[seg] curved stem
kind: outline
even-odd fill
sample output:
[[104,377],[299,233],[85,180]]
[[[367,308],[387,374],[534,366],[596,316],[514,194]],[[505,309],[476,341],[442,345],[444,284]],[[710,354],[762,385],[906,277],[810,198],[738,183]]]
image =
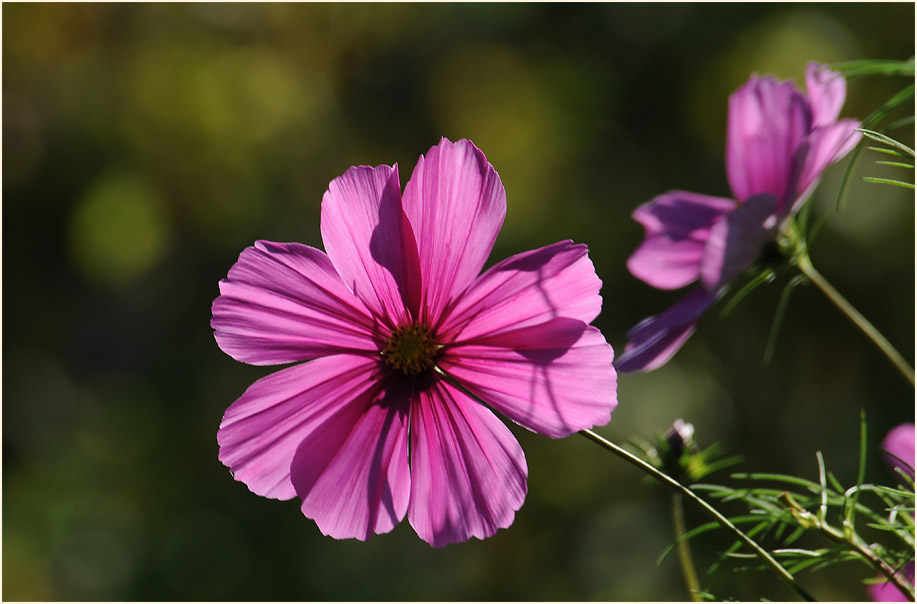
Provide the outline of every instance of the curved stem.
[[594,442],[647,473],[662,483],[676,491],[699,506],[722,526],[735,535],[738,539],[749,547],[791,588],[806,601],[815,601],[813,597],[800,586],[789,572],[783,567],[766,551],[715,509],[689,489],[677,481],[653,466],[608,440],[589,430],[583,430],[579,433]]
[[672,507],[674,528],[677,541],[677,548],[680,561],[685,582],[691,596],[692,601],[697,602],[704,601],[700,595],[701,587],[697,576],[690,549],[690,545],[685,538],[685,525],[683,503],[683,496],[679,493],[674,493],[672,497]]
[[808,255],[804,251],[795,257],[795,264],[804,275],[811,281],[862,331],[870,338],[913,386],[915,382],[914,370],[902,356],[874,326],[861,314],[814,268]]
[[820,519],[816,517],[813,524],[829,538],[839,544],[848,546],[881,573],[885,575],[892,584],[904,595],[912,601],[916,598],[914,586],[908,583],[897,570],[883,560],[857,535],[851,531],[844,532],[829,525]]
[[865,558],[876,568],[881,572],[888,577],[889,581],[904,595],[913,602],[915,598],[915,590],[914,586],[908,583],[907,580],[902,578],[903,573],[898,572],[875,554],[871,548],[860,539],[849,539],[845,541],[858,553]]

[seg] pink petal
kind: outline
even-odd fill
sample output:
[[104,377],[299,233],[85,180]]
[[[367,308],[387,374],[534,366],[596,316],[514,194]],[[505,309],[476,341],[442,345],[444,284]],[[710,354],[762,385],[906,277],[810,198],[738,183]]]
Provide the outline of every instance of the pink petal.
[[832,70],[827,66],[813,62],[809,62],[806,69],[806,82],[807,92],[812,111],[812,127],[816,128],[830,125],[837,121],[846,96],[846,80],[840,73]]
[[[355,538],[362,541],[373,535],[388,532],[404,517],[408,504],[411,480],[408,462],[408,410],[410,406],[410,387],[396,381],[354,421],[351,413],[341,413],[309,433],[302,441],[292,461],[292,482],[299,497],[303,500],[302,511],[306,516],[314,519],[322,533],[337,538]],[[352,404],[353,408],[360,409],[362,404]]]
[[817,183],[825,169],[832,163],[842,158],[853,149],[862,137],[862,133],[855,131],[862,126],[859,121],[851,119],[845,119],[828,126],[814,130],[806,139],[800,148],[800,152],[803,156],[801,173],[798,179],[797,190],[798,201],[804,201]]
[[707,292],[704,288],[700,287],[691,292],[680,301],[662,313],[645,319],[628,332],[629,342],[615,364],[617,371],[621,373],[655,370],[668,362],[690,337],[693,333],[698,319],[716,299],[716,294]]
[[525,327],[449,348],[439,363],[440,367],[483,401],[525,428],[554,438],[566,436],[582,429],[607,423],[617,403],[615,370],[612,364],[614,352],[599,330],[575,319],[558,318],[539,325]]
[[[870,599],[877,602],[907,602],[912,601],[909,595],[901,592],[891,581],[886,579],[884,582],[873,584],[867,587]],[[913,561],[905,563],[902,571],[907,582],[913,584],[915,576],[915,563]]]
[[379,349],[373,338],[373,325],[368,312],[344,285],[328,258],[323,252],[301,244],[259,241],[252,247],[246,248],[220,285],[221,294],[213,303],[211,324],[220,348],[235,359],[247,363],[262,365],[299,361],[347,350],[375,351]]
[[886,452],[884,459],[892,469],[900,468],[913,477],[915,465],[915,424],[908,423],[897,426],[888,433],[882,444],[882,449]]
[[381,166],[373,168],[361,166],[352,168],[331,182],[323,198],[321,216],[321,233],[328,256],[345,283],[372,312],[390,325],[408,321],[408,309],[416,307],[420,284],[412,283],[417,272],[416,244],[401,208],[400,186],[397,167]]
[[438,332],[448,334],[448,341],[467,341],[482,336],[542,323],[557,316],[575,318],[587,323],[593,320],[601,310],[602,300],[599,294],[601,283],[589,258],[586,246],[565,241],[511,257],[492,267],[477,279],[449,312]]
[[795,189],[795,183],[791,182],[792,164],[796,149],[810,130],[811,116],[808,101],[790,82],[778,82],[769,77],[760,78],[752,77],[749,82],[730,97],[727,130],[727,144],[726,165],[728,179],[737,200],[743,201],[754,195],[765,193],[773,194],[781,204]]
[[378,360],[352,355],[339,355],[320,358],[281,370],[258,380],[225,412],[217,437],[220,447],[219,460],[233,472],[235,479],[245,483],[255,494],[278,499],[290,499],[296,494],[290,479],[290,469],[297,449],[306,437],[317,431],[332,437],[345,438],[350,429],[372,402],[380,390]]
[[408,514],[410,523],[420,537],[435,547],[440,547],[474,537],[482,539],[511,524],[525,497],[527,469],[523,451],[507,427],[488,410],[448,383],[440,381],[419,392],[419,399],[411,408],[411,496]]
[[765,243],[773,238],[777,225],[777,219],[775,215],[776,200],[772,195],[764,194],[751,197],[737,209],[723,216],[711,230],[710,235],[705,247],[700,267],[701,281],[708,291],[715,292],[730,282],[749,266],[757,260]]
[[453,143],[443,138],[440,143],[420,158],[410,179],[405,188],[403,200],[404,210],[413,228],[419,253],[423,288],[425,320],[428,324],[436,324],[446,306],[471,284],[480,272],[492,248],[506,213],[505,191],[499,177],[482,152],[466,139]]
[[712,226],[720,216],[735,209],[736,204],[733,200],[682,191],[670,191],[637,208],[632,217],[646,228],[646,239],[627,261],[628,268],[633,275],[654,287],[662,289],[675,289],[683,287],[698,278],[701,259],[705,242]]

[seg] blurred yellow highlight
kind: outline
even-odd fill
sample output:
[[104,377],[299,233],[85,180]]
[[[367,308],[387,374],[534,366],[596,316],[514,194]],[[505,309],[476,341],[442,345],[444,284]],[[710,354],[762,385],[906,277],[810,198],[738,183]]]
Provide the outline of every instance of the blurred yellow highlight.
[[170,233],[169,227],[161,209],[163,201],[150,186],[141,179],[131,175],[111,174],[98,180],[77,203],[69,225],[70,256],[85,276],[96,283],[115,287],[128,284],[143,275],[159,262],[168,248]]

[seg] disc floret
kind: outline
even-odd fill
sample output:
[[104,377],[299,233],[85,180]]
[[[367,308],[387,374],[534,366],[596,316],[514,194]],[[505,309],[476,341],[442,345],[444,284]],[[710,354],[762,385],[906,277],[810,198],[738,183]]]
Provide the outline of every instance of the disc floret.
[[427,326],[413,324],[395,329],[381,352],[386,363],[395,369],[399,370],[408,375],[417,375],[433,367],[438,347],[431,330]]

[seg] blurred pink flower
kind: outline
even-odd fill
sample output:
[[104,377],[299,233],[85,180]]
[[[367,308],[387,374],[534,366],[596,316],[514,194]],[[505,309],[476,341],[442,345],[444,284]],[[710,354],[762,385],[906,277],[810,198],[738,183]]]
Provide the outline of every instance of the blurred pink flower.
[[620,372],[653,370],[666,363],[693,333],[697,321],[731,281],[755,261],[766,243],[774,239],[781,227],[809,196],[825,167],[847,154],[861,138],[859,120],[837,120],[846,95],[846,82],[842,75],[812,61],[806,68],[807,97],[790,82],[755,76],[730,97],[727,127],[726,171],[734,199],[721,198],[682,191],[670,191],[637,208],[632,217],[646,228],[645,239],[626,264],[633,275],[658,289],[679,289],[699,280],[699,287],[662,314],[646,318],[629,332],[629,342],[615,365]]
[[[868,586],[868,591],[870,599],[877,602],[899,602],[912,601],[909,596],[903,594],[891,581],[886,581],[881,583],[875,583]],[[903,572],[908,582],[914,584],[915,572],[915,566],[914,562],[909,562],[904,565],[903,569],[898,572]]]
[[[915,462],[915,427],[913,423],[898,425],[888,433],[883,441],[882,448],[885,453],[884,459],[893,471],[900,468],[913,479]],[[874,601],[887,602],[910,601],[909,597],[904,594],[890,581],[873,584],[868,587],[869,596]],[[915,565],[913,561],[905,563],[902,571],[909,582],[913,585],[915,577]]]
[[256,494],[277,499],[301,498],[303,511],[327,536],[362,539],[389,531],[406,516],[419,537],[437,547],[475,537],[485,538],[510,525],[526,494],[527,465],[521,447],[506,426],[479,399],[528,430],[557,438],[608,421],[617,401],[613,351],[599,330],[588,325],[601,311],[600,283],[585,247],[566,241],[514,256],[480,274],[506,214],[505,192],[498,174],[472,142],[443,140],[419,160],[402,196],[397,166],[354,167],[331,182],[322,202],[321,232],[326,252],[302,244],[260,242],[244,250],[219,287],[221,294],[214,302],[212,324],[219,347],[237,360],[259,366],[304,361],[258,380],[226,411],[218,433],[219,459]]
[[885,453],[885,459],[893,471],[899,467],[912,478],[914,477],[915,455],[915,423],[906,423],[893,428],[886,436],[882,444],[882,448]]

